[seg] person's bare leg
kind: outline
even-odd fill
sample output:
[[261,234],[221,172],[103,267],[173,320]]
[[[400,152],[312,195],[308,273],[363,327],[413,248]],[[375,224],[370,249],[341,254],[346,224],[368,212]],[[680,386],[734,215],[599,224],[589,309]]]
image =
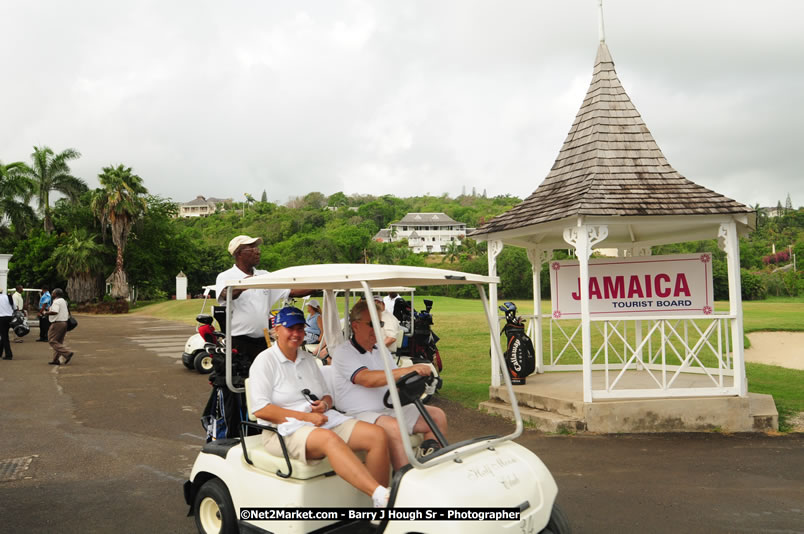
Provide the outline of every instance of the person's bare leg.
[[385,431],[379,426],[360,421],[355,425],[348,442],[349,447],[354,450],[366,451],[366,467],[372,476],[383,486],[388,486],[390,474],[390,459],[388,445],[388,439]]
[[409,463],[403,445],[399,427],[397,421],[394,417],[382,415],[374,423],[382,428],[387,434],[391,463],[395,471]]
[[306,449],[307,457],[313,459],[327,457],[335,472],[347,482],[362,492],[371,497],[375,489],[380,485],[374,478],[363,463],[358,459],[346,443],[336,434],[329,430],[317,428],[311,432],[306,442]]
[[[434,421],[445,437],[447,436],[447,422],[445,413],[439,408],[430,406],[426,406],[427,411]],[[424,433],[424,439],[435,439],[435,436],[426,422],[420,415],[413,429],[413,433]]]

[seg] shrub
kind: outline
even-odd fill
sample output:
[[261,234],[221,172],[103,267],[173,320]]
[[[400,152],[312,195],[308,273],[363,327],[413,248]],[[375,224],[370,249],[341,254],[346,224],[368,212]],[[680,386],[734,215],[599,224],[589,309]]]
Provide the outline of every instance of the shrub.
[[743,300],[757,300],[764,299],[767,291],[762,279],[760,276],[744,269],[741,269],[741,292]]

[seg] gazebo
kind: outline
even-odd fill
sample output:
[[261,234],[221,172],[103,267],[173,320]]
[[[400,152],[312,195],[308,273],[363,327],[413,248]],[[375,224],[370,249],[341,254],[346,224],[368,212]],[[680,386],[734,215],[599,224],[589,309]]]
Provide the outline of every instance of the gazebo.
[[[505,244],[525,248],[532,265],[534,314],[529,329],[537,355],[537,372],[571,370],[582,370],[583,403],[615,399],[747,396],[743,348],[743,329],[738,238],[755,227],[755,214],[751,208],[686,179],[669,164],[617,77],[610,52],[601,34],[591,84],[551,171],[537,189],[523,202],[478,228],[470,237],[487,242],[489,276],[496,276],[496,259]],[[729,309],[725,314],[703,309],[700,314],[677,317],[657,312],[603,318],[590,315],[589,261],[594,248],[616,249],[618,257],[650,257],[652,246],[716,238],[728,261]],[[579,264],[580,318],[569,328],[561,328],[562,318],[541,314],[540,274],[542,263],[550,261],[554,250],[572,248]],[[574,349],[582,363],[561,364]],[[492,365],[491,389],[500,384],[500,374]],[[497,287],[490,287],[490,307],[497,308]],[[546,356],[543,332],[549,320],[550,341]],[[701,358],[703,350],[715,358]],[[580,349],[575,340],[580,330]]]

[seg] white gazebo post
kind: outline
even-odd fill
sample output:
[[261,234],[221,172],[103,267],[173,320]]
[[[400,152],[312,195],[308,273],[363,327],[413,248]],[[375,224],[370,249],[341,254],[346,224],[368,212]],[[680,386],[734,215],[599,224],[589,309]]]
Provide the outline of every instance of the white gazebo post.
[[728,223],[721,224],[718,232],[718,243],[721,249],[726,251],[729,286],[729,298],[731,321],[731,329],[733,357],[734,381],[735,388],[741,397],[747,397],[747,381],[745,373],[743,329],[743,319],[741,297],[741,280],[739,260],[739,243],[736,223],[733,219]]
[[9,270],[8,265],[11,258],[14,254],[0,254],[0,289],[4,294],[8,294],[7,287],[8,274]]
[[583,218],[579,217],[577,226],[566,228],[563,233],[564,240],[575,248],[580,270],[580,288],[582,351],[583,383],[583,390],[584,402],[592,402],[592,375],[591,352],[591,328],[589,302],[589,259],[591,255],[593,246],[606,238],[608,234],[608,227],[604,225],[584,225]]
[[176,277],[176,300],[187,300],[187,278],[185,274],[181,271]]
[[[496,259],[502,250],[504,244],[499,240],[488,240],[487,245],[488,273],[490,277],[497,277]],[[489,286],[489,303],[490,309],[489,316],[494,317],[498,317],[497,284],[491,283]],[[496,387],[501,385],[501,375],[499,367],[494,361],[493,355],[491,357],[491,385]],[[493,330],[490,334],[491,342],[492,346],[500,340],[499,319],[493,322]]]
[[543,362],[542,316],[541,311],[541,303],[540,280],[541,267],[544,262],[548,261],[552,251],[535,248],[527,248],[527,255],[532,267],[533,299],[534,318],[531,322],[530,336],[534,346],[536,361],[536,373],[544,373]]

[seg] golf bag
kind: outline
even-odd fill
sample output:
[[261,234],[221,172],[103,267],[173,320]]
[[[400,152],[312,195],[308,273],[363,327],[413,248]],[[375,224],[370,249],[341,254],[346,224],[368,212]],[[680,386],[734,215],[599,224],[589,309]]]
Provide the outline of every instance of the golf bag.
[[525,383],[525,378],[535,370],[535,352],[531,339],[526,335],[522,318],[516,315],[517,309],[513,302],[506,302],[498,308],[505,313],[506,324],[503,330],[507,340],[504,357],[513,385],[520,385]]
[[[410,356],[414,361],[423,360],[432,363],[440,374],[443,368],[437,344],[439,337],[432,331],[433,319],[430,313],[433,304],[431,300],[424,299],[425,310],[418,312],[414,312],[413,336],[405,335],[402,346],[397,351],[397,356]],[[395,305],[394,314],[397,318],[404,317],[404,322],[400,320],[401,325],[409,327],[410,319],[410,303],[398,298]]]
[[10,324],[11,329],[13,330],[16,336],[20,338],[26,335],[30,332],[30,328],[28,324],[27,319],[24,313],[20,310],[14,310]]

